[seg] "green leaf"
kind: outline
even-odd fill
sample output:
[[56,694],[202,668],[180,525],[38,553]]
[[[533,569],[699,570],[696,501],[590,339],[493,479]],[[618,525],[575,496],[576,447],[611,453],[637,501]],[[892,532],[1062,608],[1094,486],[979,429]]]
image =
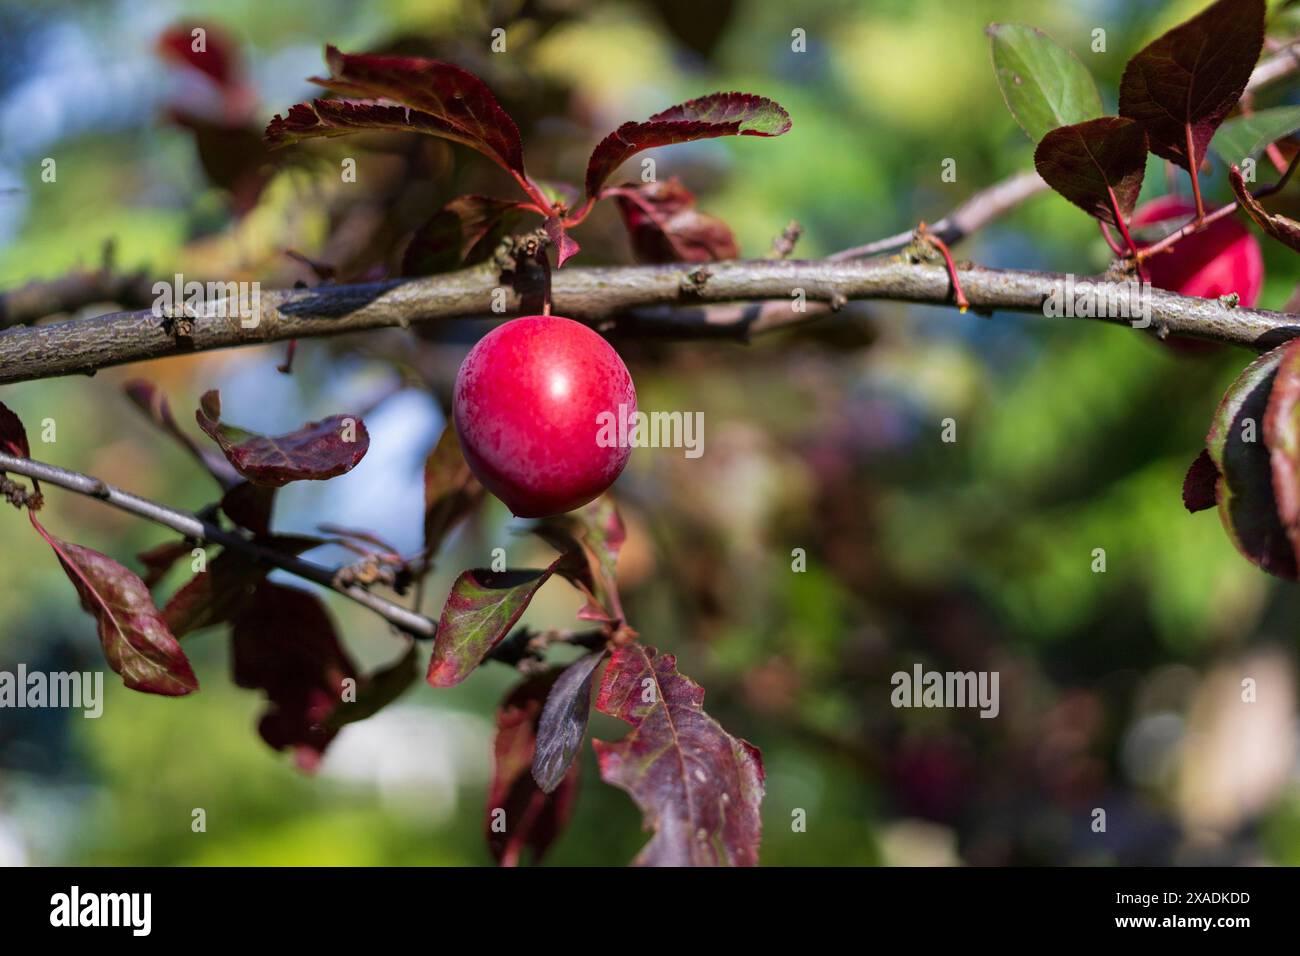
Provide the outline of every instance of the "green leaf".
[[1213,148],[1227,165],[1239,165],[1247,158],[1256,156],[1270,144],[1300,130],[1300,106],[1286,106],[1260,111],[1248,116],[1240,116],[1227,120],[1221,124],[1212,142]]
[[1052,129],[1078,123],[1101,116],[1103,109],[1099,93],[1090,72],[1072,52],[1061,46],[1040,30],[1020,24],[993,24],[986,30],[991,39],[992,55],[996,77],[1008,107],[1017,122],[1036,144]]

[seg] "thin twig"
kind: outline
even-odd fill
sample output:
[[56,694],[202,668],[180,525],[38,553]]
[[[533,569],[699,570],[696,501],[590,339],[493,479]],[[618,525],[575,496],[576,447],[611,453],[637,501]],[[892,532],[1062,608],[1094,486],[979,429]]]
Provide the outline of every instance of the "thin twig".
[[0,451],[0,471],[21,475],[84,495],[169,528],[188,538],[220,545],[241,552],[254,560],[286,571],[343,595],[376,613],[401,630],[419,638],[432,638],[436,631],[436,622],[354,585],[342,585],[336,581],[336,570],[264,547],[237,533],[224,529],[189,512],[173,508],[130,494],[93,477],[36,460],[15,457]]
[[[928,227],[930,232],[949,245],[955,244],[1033,196],[1047,189],[1047,185],[1035,171],[1028,171],[1015,174],[974,194],[951,213]],[[828,259],[835,261],[870,257],[901,249],[913,240],[915,233],[913,229],[832,254]]]

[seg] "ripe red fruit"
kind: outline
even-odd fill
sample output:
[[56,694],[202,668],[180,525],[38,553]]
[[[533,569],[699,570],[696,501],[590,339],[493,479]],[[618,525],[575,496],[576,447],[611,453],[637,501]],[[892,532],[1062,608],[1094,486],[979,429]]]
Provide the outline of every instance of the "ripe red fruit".
[[636,411],[636,393],[630,374],[615,350],[598,334],[578,322],[555,316],[526,316],[498,325],[474,346],[460,367],[454,389],[453,418],[465,458],[475,476],[519,517],[543,517],[573,510],[600,495],[621,474],[630,454],[630,447],[602,447],[597,439],[603,423]]
[[[1239,306],[1250,308],[1256,304],[1263,285],[1264,275],[1263,259],[1258,242],[1242,223],[1230,216],[1215,222],[1204,230],[1181,239],[1168,252],[1155,254],[1145,262],[1154,287],[1186,295],[1213,298],[1235,292],[1239,297]],[[1131,226],[1140,227],[1171,218],[1178,227],[1195,213],[1194,203],[1180,196],[1169,195],[1146,203],[1134,212]]]

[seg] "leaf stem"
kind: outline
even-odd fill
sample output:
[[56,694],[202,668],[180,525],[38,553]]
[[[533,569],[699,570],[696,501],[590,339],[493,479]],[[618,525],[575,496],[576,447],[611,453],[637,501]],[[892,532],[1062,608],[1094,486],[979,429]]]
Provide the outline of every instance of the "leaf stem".
[[541,268],[543,275],[543,315],[548,316],[552,315],[552,273],[547,248],[544,243],[539,248],[535,258]]
[[1101,234],[1114,255],[1117,257],[1122,257],[1127,254],[1124,249],[1116,242],[1109,229],[1105,221],[1101,219],[1097,220]]
[[970,306],[961,286],[956,267],[947,244],[943,240],[929,232],[922,221],[917,231],[919,236],[940,252],[945,262],[953,289],[955,303],[961,313],[967,312]]
[[1192,129],[1190,123],[1185,125],[1185,138],[1189,173],[1192,187],[1196,211],[1196,224],[1202,222],[1205,217],[1205,209],[1199,181],[1199,163],[1195,154]]

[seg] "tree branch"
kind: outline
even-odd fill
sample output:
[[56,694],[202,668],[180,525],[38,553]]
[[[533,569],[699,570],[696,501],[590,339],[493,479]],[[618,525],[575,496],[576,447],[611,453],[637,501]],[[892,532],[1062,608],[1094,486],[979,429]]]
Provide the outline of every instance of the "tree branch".
[[129,307],[144,307],[152,301],[151,284],[142,272],[123,274],[106,268],[98,270],[78,270],[50,280],[36,280],[0,295],[0,328],[29,324],[47,316],[74,311],[96,303],[114,303]]
[[[822,311],[811,307],[817,301],[836,308],[848,301],[877,299],[952,305],[949,274],[942,266],[899,257],[861,261],[736,260],[698,266],[678,265],[559,269],[554,276],[554,312],[591,323],[613,335],[738,339],[810,320]],[[260,321],[255,328],[242,328],[239,318],[205,314],[190,320],[183,335],[176,321],[143,310],[0,331],[0,384],[94,371],[105,367],[173,355],[489,315],[495,289],[503,290],[507,314],[517,314],[521,299],[488,267],[483,266],[435,277],[262,293]],[[1286,313],[1231,308],[1219,302],[1151,290],[1152,322],[1159,334],[1187,335],[1260,350],[1300,333],[1300,318]],[[982,312],[1001,310],[1043,314],[1044,303],[1061,289],[1065,276],[1049,273],[965,267],[957,271],[972,308]],[[798,289],[811,305],[803,312],[795,309]],[[730,303],[728,308],[700,308],[710,303]]]
[[[1047,189],[1047,183],[1033,170],[1013,175],[974,194],[943,219],[927,226],[929,232],[949,245],[957,243],[1034,195]],[[838,252],[829,257],[832,261],[870,257],[902,248],[913,240],[914,230],[908,231]]]
[[343,595],[375,612],[398,628],[418,638],[432,638],[437,630],[434,621],[380,597],[356,585],[340,585],[336,579],[336,570],[264,547],[237,533],[226,530],[189,512],[176,509],[130,494],[93,477],[27,458],[18,458],[0,451],[0,471],[21,475],[100,500],[123,511],[142,517],[173,530],[190,539],[216,544],[241,552],[254,560],[286,571]]
[[1246,89],[1248,93],[1262,88],[1300,69],[1300,40],[1292,40],[1286,44],[1277,52],[1259,62],[1250,76]]

